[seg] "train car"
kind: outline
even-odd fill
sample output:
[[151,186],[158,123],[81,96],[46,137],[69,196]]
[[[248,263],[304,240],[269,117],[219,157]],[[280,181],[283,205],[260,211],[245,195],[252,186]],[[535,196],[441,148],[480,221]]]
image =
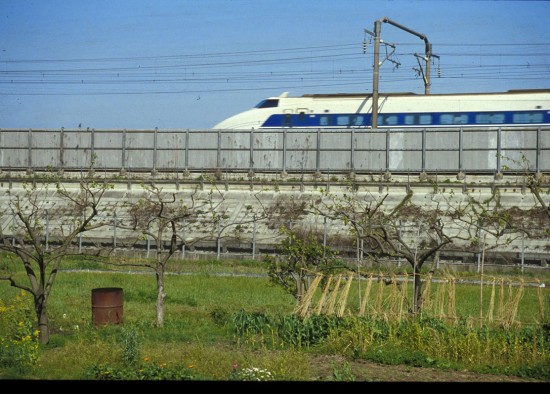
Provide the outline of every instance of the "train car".
[[[546,125],[550,124],[550,88],[539,90],[510,90],[506,92],[481,93],[439,94],[422,95],[413,93],[399,93],[379,94],[378,105],[378,127],[437,127]],[[344,94],[308,94],[292,97],[286,92],[278,97],[271,97],[261,101],[253,108],[230,117],[215,125],[213,129],[247,129],[286,128],[370,128],[372,123],[372,95],[343,93]]]

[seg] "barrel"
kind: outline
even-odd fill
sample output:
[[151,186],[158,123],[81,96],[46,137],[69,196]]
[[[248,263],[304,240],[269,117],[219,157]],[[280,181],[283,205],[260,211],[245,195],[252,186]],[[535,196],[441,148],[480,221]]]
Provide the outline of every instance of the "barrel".
[[94,325],[105,325],[109,323],[116,324],[121,324],[123,320],[123,288],[97,288],[92,290],[91,300],[92,302],[92,321]]

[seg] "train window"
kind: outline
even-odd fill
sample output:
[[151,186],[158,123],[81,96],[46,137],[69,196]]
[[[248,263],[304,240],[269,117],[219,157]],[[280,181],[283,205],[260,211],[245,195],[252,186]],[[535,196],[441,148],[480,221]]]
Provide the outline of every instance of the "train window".
[[352,115],[350,124],[354,126],[359,126],[363,125],[364,117],[359,115],[357,116],[353,116]]
[[336,117],[336,124],[339,126],[346,126],[350,125],[350,117],[347,115],[340,115]]
[[398,119],[397,115],[379,115],[378,120],[379,118],[379,124],[382,125],[397,125],[398,121]]
[[326,115],[321,115],[319,118],[319,122],[320,126],[329,126],[330,124],[330,116]]
[[441,114],[440,117],[440,124],[467,124],[468,122],[468,115],[466,114],[462,114],[454,113],[452,114]]
[[513,123],[541,123],[543,120],[543,114],[541,113],[531,112],[527,112],[525,113],[514,113],[513,116]]
[[476,114],[475,119],[475,123],[480,124],[500,124],[505,123],[505,115],[502,113],[479,113],[481,114]]
[[404,124],[407,125],[428,125],[432,123],[432,115],[430,114],[407,114],[404,118]]
[[291,127],[291,116],[293,116],[289,113],[285,113],[284,115],[283,122],[283,127]]
[[255,108],[269,108],[278,107],[279,100],[277,99],[267,99],[262,101],[255,106]]

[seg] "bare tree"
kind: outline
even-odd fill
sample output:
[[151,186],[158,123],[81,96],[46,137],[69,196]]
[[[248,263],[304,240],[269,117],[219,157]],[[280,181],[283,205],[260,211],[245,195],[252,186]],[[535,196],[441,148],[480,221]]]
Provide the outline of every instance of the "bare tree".
[[[34,179],[31,183],[25,183],[21,191],[13,190],[8,191],[10,211],[0,213],[0,250],[16,255],[23,265],[28,280],[26,284],[17,277],[16,272],[5,271],[1,274],[0,279],[9,281],[12,286],[29,292],[33,297],[39,332],[39,341],[43,344],[48,343],[50,330],[47,309],[48,300],[64,257],[70,255],[73,249],[72,243],[79,234],[106,225],[97,219],[100,212],[100,203],[105,192],[113,186],[84,175],[79,181],[78,187],[72,190],[65,187],[57,176],[48,174],[41,180]],[[48,222],[55,217],[60,221],[51,227]]]
[[[149,268],[155,272],[157,288],[156,317],[156,325],[161,328],[164,323],[166,294],[165,287],[165,275],[168,262],[178,250],[182,249],[183,245],[190,246],[204,240],[210,240],[214,239],[219,242],[224,233],[234,230],[230,235],[234,238],[238,238],[240,233],[245,231],[247,223],[263,218],[261,214],[257,217],[252,214],[252,208],[247,209],[244,217],[238,220],[232,217],[224,205],[225,199],[222,193],[215,186],[209,191],[201,194],[198,188],[189,193],[166,192],[154,185],[143,184],[144,192],[136,202],[127,202],[126,207],[130,217],[129,221],[120,223],[120,227],[139,232],[141,236],[153,239],[155,247],[155,258],[153,263],[144,262],[137,264],[124,263],[119,265],[141,266]],[[195,237],[185,239],[183,234],[192,232]]]
[[445,228],[445,223],[441,218],[444,214],[437,203],[435,208],[429,211],[423,210],[411,203],[412,191],[408,192],[400,202],[391,207],[386,204],[387,194],[376,196],[370,193],[358,194],[352,186],[349,193],[335,195],[324,190],[323,197],[312,203],[310,208],[313,213],[335,220],[341,221],[350,228],[350,232],[363,244],[363,251],[373,262],[381,262],[393,259],[405,259],[410,265],[413,270],[414,295],[411,312],[418,313],[421,309],[422,302],[421,279],[421,270],[425,263],[435,257],[438,251],[453,242],[453,237],[449,235]]
[[[196,203],[196,190],[188,195],[188,204],[176,199],[176,192],[164,192],[154,185],[141,185],[145,190],[141,197],[135,202],[126,202],[130,218],[128,223],[121,222],[120,227],[139,232],[143,236],[153,239],[155,246],[155,259],[153,263],[144,262],[139,264],[119,264],[148,267],[155,272],[157,289],[156,314],[156,325],[161,328],[164,323],[166,293],[165,288],[165,279],[166,266],[169,260],[185,241],[182,237],[183,221],[188,220],[190,224],[201,213],[201,207],[207,203]],[[168,246],[164,245],[168,239]]]

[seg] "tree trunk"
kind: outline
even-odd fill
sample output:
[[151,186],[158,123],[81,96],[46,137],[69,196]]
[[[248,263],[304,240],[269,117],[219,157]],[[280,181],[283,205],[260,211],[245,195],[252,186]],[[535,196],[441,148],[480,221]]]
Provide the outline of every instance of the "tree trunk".
[[49,321],[47,313],[47,301],[43,291],[34,295],[34,302],[36,315],[37,317],[39,333],[39,342],[42,344],[47,344],[49,341]]
[[164,322],[165,308],[165,302],[166,294],[164,290],[164,271],[162,267],[158,267],[156,271],[157,287],[157,294],[156,311],[157,319],[156,323],[157,327],[162,327]]
[[420,267],[416,266],[415,268],[414,266],[414,301],[413,314],[415,315],[419,314],[422,308],[422,287]]

